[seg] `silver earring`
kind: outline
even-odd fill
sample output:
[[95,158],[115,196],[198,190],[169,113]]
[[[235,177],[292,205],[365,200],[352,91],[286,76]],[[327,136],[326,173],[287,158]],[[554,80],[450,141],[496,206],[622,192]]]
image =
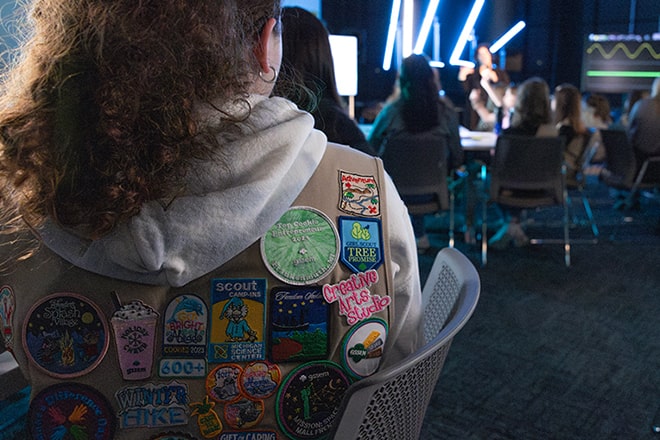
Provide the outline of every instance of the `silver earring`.
[[276,82],[278,76],[276,71],[275,70],[272,66],[269,66],[269,67],[273,74],[273,77],[270,79],[266,79],[264,76],[264,72],[260,70],[259,73],[259,75],[260,79],[266,83],[272,83]]

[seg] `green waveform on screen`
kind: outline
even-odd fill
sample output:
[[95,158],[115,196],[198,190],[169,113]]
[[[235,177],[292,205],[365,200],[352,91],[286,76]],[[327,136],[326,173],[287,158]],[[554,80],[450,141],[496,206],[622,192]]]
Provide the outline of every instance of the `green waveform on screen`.
[[594,43],[586,50],[587,54],[591,54],[596,50],[606,59],[611,59],[620,49],[626,56],[626,57],[633,60],[639,57],[644,50],[647,50],[652,57],[657,60],[660,60],[660,54],[656,52],[652,45],[648,42],[644,42],[637,47],[632,53],[625,43],[617,43],[608,53],[600,43]]

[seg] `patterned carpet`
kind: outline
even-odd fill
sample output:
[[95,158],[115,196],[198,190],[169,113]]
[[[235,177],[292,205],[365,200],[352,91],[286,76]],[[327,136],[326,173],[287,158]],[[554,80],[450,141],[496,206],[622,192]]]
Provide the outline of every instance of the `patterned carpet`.
[[[564,267],[562,246],[550,244],[488,252],[488,265],[480,268],[479,249],[459,241],[457,245],[478,267],[482,281],[481,299],[473,317],[454,341],[427,414],[421,439],[487,439],[500,440],[559,439],[564,440],[605,439],[660,439],[651,429],[660,406],[660,199],[643,197],[640,210],[629,212],[614,211],[612,193],[594,178],[586,188],[600,232],[598,244],[576,244],[572,246],[572,267]],[[432,243],[438,247],[447,245],[446,214],[427,219]],[[422,279],[427,274],[437,248],[419,257]],[[534,212],[531,216],[544,222],[558,217],[556,209]],[[489,208],[489,236],[497,230],[499,217]],[[589,229],[583,225],[570,230],[574,237],[589,238]]]

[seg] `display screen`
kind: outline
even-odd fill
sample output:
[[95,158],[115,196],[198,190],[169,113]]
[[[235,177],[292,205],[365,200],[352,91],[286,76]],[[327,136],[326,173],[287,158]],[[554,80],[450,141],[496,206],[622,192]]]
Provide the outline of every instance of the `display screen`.
[[646,35],[626,34],[591,34],[587,37],[584,48],[582,70],[582,91],[609,93],[625,93],[635,90],[650,90],[652,83],[656,77],[660,76],[660,33]]

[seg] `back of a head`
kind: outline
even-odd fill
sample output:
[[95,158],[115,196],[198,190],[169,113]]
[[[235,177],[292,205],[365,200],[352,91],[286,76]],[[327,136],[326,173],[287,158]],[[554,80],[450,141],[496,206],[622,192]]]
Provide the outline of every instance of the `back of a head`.
[[318,97],[327,97],[341,103],[337,90],[333,61],[328,31],[322,22],[315,15],[304,9],[297,7],[285,7],[282,11],[282,48],[283,68],[280,80],[276,86],[276,93],[288,97],[298,104],[304,104],[294,97],[300,93],[288,90],[302,84]]
[[[20,62],[10,71],[3,86],[0,120],[3,137],[0,141],[0,182],[3,193],[0,198],[36,226],[50,216],[64,226],[82,229],[91,237],[100,236],[137,213],[145,202],[171,195],[195,158],[206,157],[211,149],[218,147],[215,134],[208,133],[195,119],[194,103],[202,102],[222,106],[248,93],[249,81],[260,70],[254,52],[261,31],[269,19],[280,17],[280,0],[217,0],[138,2],[133,0],[91,1],[33,0],[24,33],[27,37],[21,48]],[[28,199],[17,201],[15,194],[31,194]],[[238,122],[227,121],[227,132]]]
[[536,77],[532,77],[523,82],[518,89],[517,98],[515,108],[513,126],[519,126],[526,125],[538,127],[539,125],[551,122],[551,115],[549,93],[549,88],[546,82],[542,78]]
[[556,87],[554,95],[556,107],[555,110],[555,122],[558,123],[566,121],[578,132],[584,132],[584,125],[582,121],[581,108],[581,94],[578,88],[571,84],[565,83]]
[[660,76],[656,78],[652,84],[651,91],[651,95],[653,98],[660,99]]
[[598,94],[592,94],[587,97],[586,101],[586,105],[592,108],[594,117],[598,118],[598,119],[606,124],[610,124],[612,121],[610,104],[606,97],[602,95]]
[[407,129],[412,132],[425,131],[438,124],[438,84],[428,60],[425,56],[414,54],[403,60],[399,75],[400,98],[403,102],[403,118]]

